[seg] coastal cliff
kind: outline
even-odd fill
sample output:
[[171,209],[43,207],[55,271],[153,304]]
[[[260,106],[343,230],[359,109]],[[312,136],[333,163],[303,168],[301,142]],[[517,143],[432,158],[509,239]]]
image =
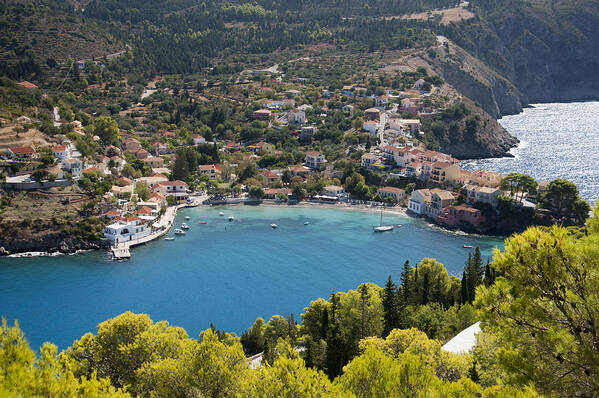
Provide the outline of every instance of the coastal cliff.
[[[599,54],[595,46],[599,41],[599,0],[558,0],[543,2],[515,0],[508,3],[479,0],[471,3],[477,17],[460,25],[447,27],[446,33],[454,42],[487,65],[512,84],[515,94],[523,104],[539,102],[556,102],[599,98]],[[509,104],[500,104],[503,96],[496,95],[502,114],[514,113]],[[495,89],[495,84],[486,86]]]

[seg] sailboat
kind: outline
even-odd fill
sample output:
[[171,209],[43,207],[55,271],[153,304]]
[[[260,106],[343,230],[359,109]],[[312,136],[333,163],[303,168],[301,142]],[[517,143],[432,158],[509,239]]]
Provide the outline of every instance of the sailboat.
[[378,226],[374,226],[373,228],[374,232],[383,232],[390,231],[394,229],[394,226],[392,225],[383,225],[382,222],[382,213],[383,215],[382,208],[381,207],[380,218],[380,225]]

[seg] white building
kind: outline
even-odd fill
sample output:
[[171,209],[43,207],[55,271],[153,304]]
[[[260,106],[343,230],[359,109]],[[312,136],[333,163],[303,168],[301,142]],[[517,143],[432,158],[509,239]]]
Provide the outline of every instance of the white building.
[[323,154],[319,152],[310,151],[306,153],[305,161],[306,165],[306,166],[312,169],[319,169],[325,166],[326,160],[324,154]]
[[288,123],[294,123],[300,125],[305,123],[306,121],[306,116],[305,111],[297,109],[293,109],[295,110],[292,110],[288,113],[287,118]]
[[338,199],[342,199],[347,197],[347,193],[343,187],[331,185],[329,186],[324,187],[323,191],[323,195],[331,197],[337,197]]
[[370,135],[377,135],[378,123],[377,121],[365,121],[363,124],[363,130],[367,131]]
[[55,158],[59,159],[61,162],[64,161],[70,157],[70,145],[61,144],[59,145],[55,145],[52,149],[53,154]]
[[176,181],[169,181],[161,182],[155,185],[153,189],[154,192],[157,192],[166,197],[170,196],[174,196],[178,200],[185,200],[189,196],[187,192],[188,187],[186,183],[177,179]]
[[193,139],[193,144],[195,145],[202,144],[206,143],[206,141],[204,137],[200,135],[195,135],[191,138]]
[[424,214],[426,205],[430,204],[431,198],[431,193],[429,189],[421,189],[413,192],[409,199],[408,204],[408,209],[416,214]]
[[63,170],[69,173],[71,173],[71,175],[73,179],[77,179],[81,177],[82,175],[82,163],[79,159],[71,158],[62,162],[62,166]]
[[129,218],[120,220],[114,223],[109,225],[104,228],[104,236],[112,242],[117,244],[120,243],[135,241],[141,238],[148,236],[151,232],[151,228],[143,224],[141,219],[138,217],[131,217]]

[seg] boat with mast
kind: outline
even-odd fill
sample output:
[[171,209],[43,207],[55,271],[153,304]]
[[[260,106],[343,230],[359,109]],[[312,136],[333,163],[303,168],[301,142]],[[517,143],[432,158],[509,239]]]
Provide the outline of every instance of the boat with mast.
[[382,222],[383,209],[381,207],[380,216],[380,222],[379,226],[374,226],[373,228],[374,232],[383,232],[390,231],[394,229],[394,226],[392,225],[383,225]]

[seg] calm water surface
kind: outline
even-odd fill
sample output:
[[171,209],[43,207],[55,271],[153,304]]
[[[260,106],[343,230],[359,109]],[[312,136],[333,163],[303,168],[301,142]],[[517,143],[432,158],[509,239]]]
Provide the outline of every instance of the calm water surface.
[[[106,251],[73,256],[0,259],[0,316],[19,321],[33,347],[38,347],[45,341],[51,341],[64,348],[86,332],[94,331],[98,323],[128,310],[148,314],[155,320],[167,320],[172,324],[184,327],[191,336],[196,336],[212,322],[218,328],[239,333],[249,327],[257,317],[268,318],[274,314],[296,314],[296,319],[312,299],[329,296],[331,292],[356,288],[359,283],[367,281],[383,285],[389,273],[398,281],[405,259],[416,262],[425,257],[434,257],[445,264],[451,274],[460,276],[468,250],[463,245],[480,246],[485,256],[490,256],[494,247],[502,247],[502,239],[455,235],[432,229],[420,220],[394,215],[385,215],[385,223],[403,224],[402,228],[388,233],[374,234],[371,226],[378,223],[380,215],[373,213],[313,208],[286,208],[235,206],[225,207],[185,209],[178,214],[178,224],[188,214],[191,229],[187,235],[171,241],[160,240],[132,250],[133,259],[123,262],[109,262]],[[229,214],[242,221],[227,222]],[[274,221],[279,229],[269,228]],[[219,211],[225,211],[225,218],[218,215]],[[205,225],[198,224],[200,220],[208,221]]]
[[599,102],[576,103],[537,104],[520,114],[505,117],[499,121],[510,133],[521,140],[520,146],[512,151],[516,158],[489,159],[463,162],[463,167],[472,170],[483,167],[506,174],[512,171],[530,174],[539,181],[547,181],[557,178],[565,178],[573,182],[578,186],[582,198],[593,203],[599,196]]

